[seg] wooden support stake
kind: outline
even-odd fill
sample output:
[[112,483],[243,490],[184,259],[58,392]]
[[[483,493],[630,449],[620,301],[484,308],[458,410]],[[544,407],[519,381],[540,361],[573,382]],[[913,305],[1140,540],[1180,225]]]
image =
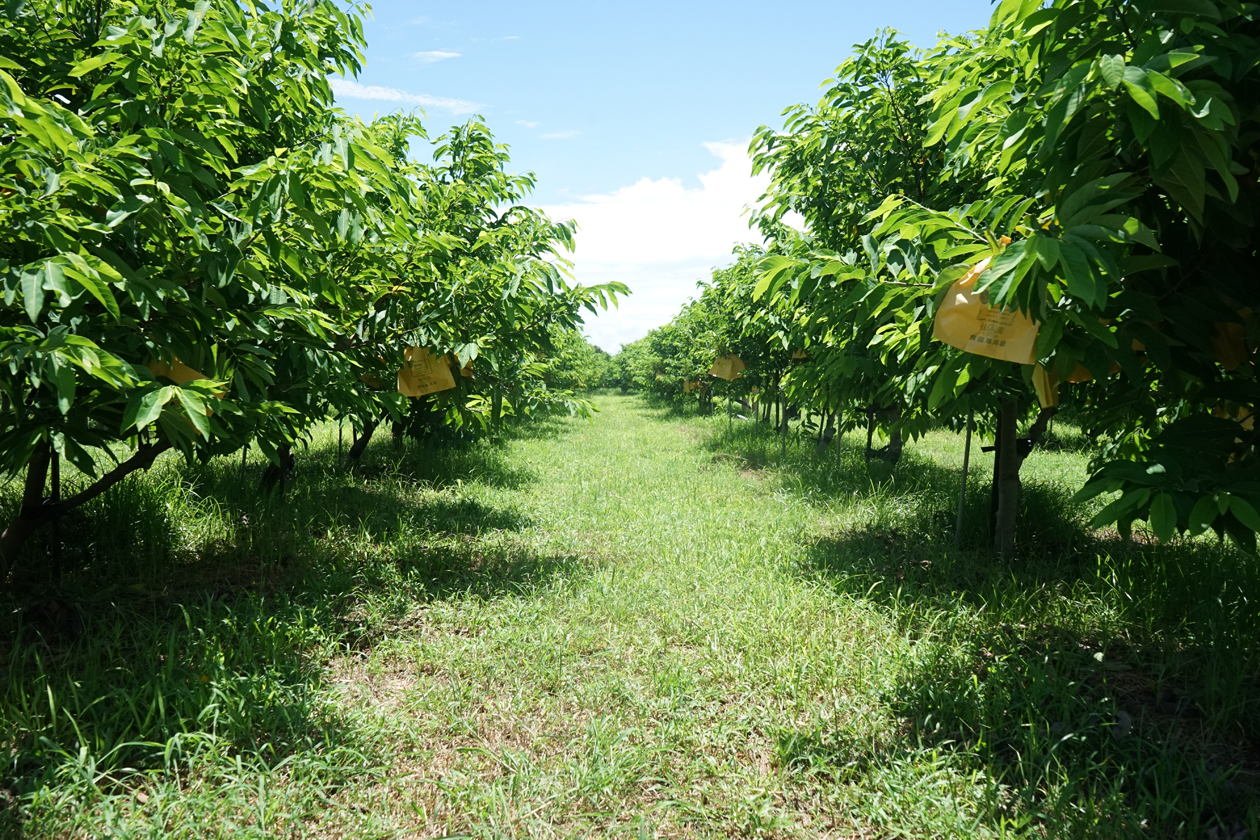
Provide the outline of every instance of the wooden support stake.
[[728,412],[728,436],[733,430],[733,410],[731,396],[731,388],[733,387],[733,383],[728,382],[727,392]]
[[[61,561],[61,544],[58,513],[53,513],[50,531],[50,553],[54,570],[60,571]],[[60,475],[60,458],[58,453],[54,450],[51,457],[51,502],[55,509],[61,500]]]
[[839,427],[839,420],[840,410],[837,408],[834,414],[834,422],[835,432],[834,441],[837,467],[841,462],[841,431]]
[[962,471],[962,479],[958,504],[954,542],[956,547],[961,545],[961,541],[968,476],[971,444],[974,419],[974,410],[969,412],[967,423],[964,456]]

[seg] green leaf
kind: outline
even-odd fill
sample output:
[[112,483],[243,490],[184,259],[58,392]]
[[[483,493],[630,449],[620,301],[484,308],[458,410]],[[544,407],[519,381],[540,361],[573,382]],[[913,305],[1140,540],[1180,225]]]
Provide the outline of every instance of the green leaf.
[[1060,261],[1064,275],[1064,287],[1068,293],[1080,299],[1089,307],[1094,307],[1098,296],[1097,284],[1094,273],[1084,252],[1070,241],[1059,241]]
[[1035,248],[1036,257],[1046,271],[1052,271],[1060,258],[1060,248],[1059,241],[1054,237],[1038,234],[1029,239],[1030,245]]
[[1193,95],[1178,82],[1160,73],[1148,71],[1148,78],[1154,91],[1155,91],[1172,101],[1185,110],[1189,103],[1193,101]]
[[82,76],[94,70],[124,58],[126,57],[120,53],[103,53],[91,57],[81,62],[69,71],[69,76],[77,78]]
[[183,35],[185,42],[190,45],[194,43],[196,32],[200,26],[210,5],[209,0],[198,0],[193,10],[189,11],[186,17]]
[[958,119],[958,107],[964,95],[959,94],[941,105],[936,113],[939,114],[930,129],[927,136],[923,141],[924,147],[931,147],[941,140],[954,120]]
[[1229,504],[1229,509],[1242,524],[1254,532],[1260,532],[1260,515],[1252,505],[1240,496],[1232,495]]
[[988,270],[981,274],[976,287],[978,291],[988,291],[992,299],[992,305],[1004,308],[1015,294],[1021,282],[1036,262],[1036,256],[1030,247],[1030,240],[1020,240],[1009,245],[992,261]]
[[68,460],[79,470],[87,475],[95,477],[97,473],[95,461],[90,454],[74,440],[63,435],[56,435],[55,440],[59,453]]
[[1159,111],[1154,89],[1145,71],[1138,67],[1127,66],[1123,74],[1123,82],[1125,87],[1134,101],[1154,118],[1159,119]]
[[1161,12],[1201,16],[1211,21],[1221,21],[1221,14],[1220,7],[1211,0],[1147,0],[1139,6],[1144,13]]
[[795,266],[795,261],[789,258],[780,256],[771,256],[762,260],[758,265],[762,272],[753,291],[753,301],[759,300],[767,291],[776,290],[783,281],[782,278],[784,273]]
[[867,222],[879,219],[884,219],[889,214],[900,207],[905,200],[903,196],[897,194],[893,194],[886,197],[876,209],[867,214],[862,220]]
[[[1119,520],[1131,511],[1145,503],[1151,494],[1149,488],[1143,488],[1138,490],[1130,490],[1103,508],[1093,519],[1090,524],[1090,528],[1100,528],[1106,525]],[[1077,494],[1077,500],[1089,497],[1081,495],[1093,485],[1089,485]],[[1104,492],[1106,486],[1096,492]],[[1105,485],[1104,481],[1096,484]]]
[[154,421],[160,416],[163,407],[172,397],[177,388],[172,385],[132,396],[124,413],[122,432],[125,434],[132,427],[141,430]]
[[1220,514],[1226,514],[1230,508],[1230,504],[1232,497],[1230,493],[1222,491],[1216,494],[1215,499]]
[[58,407],[59,411],[64,415],[68,413],[73,404],[76,390],[76,379],[73,366],[65,361],[54,361],[55,375],[55,384]]
[[1175,534],[1177,522],[1176,510],[1173,498],[1170,494],[1161,492],[1156,495],[1151,503],[1149,521],[1157,539],[1161,542],[1168,542]]
[[1193,507],[1189,517],[1189,531],[1192,536],[1197,536],[1205,532],[1215,520],[1218,514],[1215,500],[1211,495],[1200,497]]
[[45,272],[43,266],[36,268],[27,267],[21,274],[21,283],[24,307],[29,318],[32,323],[37,322],[44,303],[44,296],[43,285]]
[[1117,89],[1122,85],[1126,64],[1124,57],[1120,55],[1106,55],[1098,58],[1098,63],[1100,74],[1106,83],[1113,89]]
[[118,304],[108,285],[101,281],[97,273],[90,268],[84,260],[80,259],[71,261],[76,264],[69,273],[79,284],[104,306],[107,312],[117,321],[121,316]]
[[183,388],[177,388],[176,390],[179,401],[183,406],[189,420],[201,435],[208,436],[210,431],[207,416],[207,411],[204,401],[195,391]]
[[105,217],[106,224],[112,228],[117,226],[152,202],[151,197],[132,194],[119,201],[108,210]]

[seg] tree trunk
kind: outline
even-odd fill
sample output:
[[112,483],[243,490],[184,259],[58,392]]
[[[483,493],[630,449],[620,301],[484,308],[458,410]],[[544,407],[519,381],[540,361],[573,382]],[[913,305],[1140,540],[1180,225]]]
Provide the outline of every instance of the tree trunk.
[[44,512],[43,508],[44,490],[51,458],[51,446],[45,441],[38,444],[28,463],[22,498],[18,513],[0,536],[0,586],[5,582],[26,540],[41,524]]
[[[1029,452],[1034,447],[1041,444],[1043,437],[1047,434],[1047,429],[1058,410],[1056,406],[1041,409],[1037,418],[1029,430],[1028,443]],[[1029,453],[1024,453],[1021,457],[1021,466],[1023,460]]]
[[1019,455],[1017,438],[1018,402],[1013,397],[1002,401],[998,419],[995,461],[996,508],[993,535],[994,550],[1005,560],[1013,559],[1015,548],[1015,529],[1017,518],[1020,489],[1019,469],[1021,460]]
[[824,422],[820,423],[820,433],[818,442],[816,448],[816,456],[821,456],[825,450],[827,445],[836,434],[836,424],[837,414],[834,412],[823,412]]
[[[1057,407],[1042,408],[1030,429],[1027,438],[1016,438],[1013,430],[1010,435],[1014,445],[1015,508],[1018,504],[1018,494],[1020,490],[1019,475],[1023,462],[1035,447],[1040,444],[1049,424],[1057,412]],[[994,541],[995,550],[1002,551],[998,547],[999,513],[1002,490],[1003,465],[1002,460],[1003,442],[1003,426],[999,420],[998,433],[994,447],[983,447],[982,451],[995,451],[995,457],[989,523],[990,534]],[[1017,428],[1018,414],[1018,407],[1016,402],[1016,417],[1014,422]]]
[[492,427],[497,429],[500,424],[502,409],[502,404],[503,398],[501,393],[497,388],[492,396]]
[[785,458],[786,454],[788,434],[790,425],[790,417],[785,394],[782,398],[781,424],[780,428],[781,440],[781,457]]
[[368,421],[362,431],[358,433],[348,451],[346,457],[347,464],[352,465],[357,464],[366,450],[378,425],[378,421]]
[[292,446],[287,444],[277,448],[277,454],[280,461],[279,465],[270,462],[264,470],[261,479],[261,485],[264,489],[269,491],[279,487],[282,491],[295,470],[295,459],[292,452]]
[[[876,457],[894,464],[898,463],[904,448],[904,439],[898,424],[902,415],[901,407],[897,406],[885,408],[876,405],[868,407],[868,433],[865,454],[866,460]],[[878,449],[873,449],[873,438],[877,419],[880,413],[887,413],[887,420],[893,426],[889,434],[889,443]]]
[[880,454],[880,457],[892,464],[897,464],[903,452],[904,444],[904,439],[901,431],[899,427],[895,427],[890,434],[890,441]]
[[872,406],[867,409],[868,419],[868,431],[865,450],[865,458],[868,462],[873,453],[873,439],[875,428],[876,407]]

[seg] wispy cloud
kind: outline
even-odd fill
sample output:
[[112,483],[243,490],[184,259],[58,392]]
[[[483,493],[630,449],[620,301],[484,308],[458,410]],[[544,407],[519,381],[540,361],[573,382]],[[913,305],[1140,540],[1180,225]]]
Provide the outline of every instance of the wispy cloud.
[[516,124],[530,129],[535,128],[541,123],[535,121],[521,120],[517,120]]
[[393,102],[442,109],[457,114],[465,114],[472,113],[482,108],[482,104],[463,100],[419,94],[388,87],[363,85],[355,81],[331,76],[329,82],[334,94],[341,98]]
[[576,197],[543,209],[554,219],[575,218],[579,225],[574,259],[577,281],[589,284],[618,280],[627,283],[635,294],[621,302],[620,308],[587,319],[587,330],[595,344],[615,353],[620,344],[640,338],[650,329],[668,322],[686,299],[697,295],[696,282],[708,278],[713,267],[729,264],[735,243],[760,241],[760,235],[749,228],[745,208],[755,203],[770,181],[766,173],[753,177],[745,142],[704,144],[720,163],[710,171],[699,175],[700,187],[686,187],[679,178],[644,179],[607,194]]
[[434,51],[421,51],[414,54],[414,57],[425,63],[433,63],[453,58],[460,57],[461,53],[449,51],[436,50]]
[[541,135],[542,139],[552,140],[559,139],[567,139],[578,135],[582,132],[575,130],[568,130],[552,133],[548,133]]
[[493,42],[519,40],[520,39],[520,35],[510,35],[496,38],[472,37],[473,42]]

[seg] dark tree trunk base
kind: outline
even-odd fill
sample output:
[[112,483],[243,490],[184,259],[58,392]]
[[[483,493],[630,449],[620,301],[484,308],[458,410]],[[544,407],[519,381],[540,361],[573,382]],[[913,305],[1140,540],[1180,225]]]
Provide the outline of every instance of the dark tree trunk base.
[[77,508],[101,494],[133,472],[148,469],[159,454],[170,448],[170,443],[160,441],[142,444],[132,456],[95,481],[85,489],[65,499],[44,499],[44,489],[52,457],[51,447],[46,442],[36,448],[27,466],[22,502],[18,513],[0,535],[0,589],[3,589],[27,539],[42,525]]
[[377,421],[369,421],[362,430],[358,433],[347,453],[346,458],[346,463],[352,466],[358,463],[366,450],[378,425]]
[[278,448],[277,452],[280,462],[279,466],[270,462],[262,473],[261,484],[264,490],[271,491],[278,488],[282,490],[292,477],[296,464],[291,445]]

